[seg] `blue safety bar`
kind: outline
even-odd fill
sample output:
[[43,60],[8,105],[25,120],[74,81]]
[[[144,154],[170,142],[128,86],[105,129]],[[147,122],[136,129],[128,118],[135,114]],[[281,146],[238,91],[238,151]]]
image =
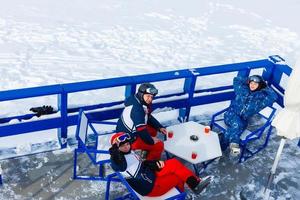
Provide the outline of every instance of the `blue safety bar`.
[[[57,101],[59,116],[55,115],[54,117],[45,119],[42,117],[38,120],[26,120],[34,115],[30,114],[15,116],[10,116],[0,119],[0,137],[29,133],[30,132],[47,130],[57,128],[58,130],[58,137],[61,143],[61,148],[65,148],[68,135],[68,126],[76,125],[78,117],[78,109],[91,110],[98,108],[104,108],[91,114],[91,120],[95,119],[100,121],[118,118],[120,115],[123,107],[118,105],[122,105],[124,101],[118,101],[86,106],[80,106],[73,108],[69,108],[68,98],[70,94],[78,92],[123,86],[125,87],[124,99],[130,95],[135,93],[137,85],[146,82],[155,82],[184,79],[183,87],[181,92],[158,96],[157,99],[163,99],[163,101],[159,101],[153,105],[153,109],[157,108],[170,107],[176,109],[180,109],[180,118],[183,120],[188,120],[190,113],[191,107],[206,104],[225,101],[232,99],[234,94],[232,85],[202,89],[196,89],[196,81],[201,81],[201,77],[232,72],[238,72],[239,75],[248,75],[252,69],[263,69],[263,77],[275,89],[279,96],[277,103],[283,107],[283,102],[284,88],[279,84],[283,74],[290,75],[292,68],[285,64],[280,56],[276,55],[265,59],[239,63],[179,70],[142,75],[122,77],[99,80],[81,82],[46,86],[3,91],[0,92],[0,101],[7,101],[52,95],[57,95]],[[19,119],[20,123],[8,124],[7,122],[12,119]],[[168,98],[170,97],[179,97],[177,98]]]

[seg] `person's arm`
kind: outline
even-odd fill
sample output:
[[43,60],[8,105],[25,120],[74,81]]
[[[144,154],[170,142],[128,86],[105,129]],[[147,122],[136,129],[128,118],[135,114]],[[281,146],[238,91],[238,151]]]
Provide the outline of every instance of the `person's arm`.
[[127,167],[127,163],[125,158],[123,154],[119,151],[118,147],[115,143],[109,150],[110,156],[111,154],[110,161],[111,159],[111,164],[112,168],[116,171],[125,171]]
[[147,129],[146,125],[142,125],[144,126],[137,127],[137,131],[136,134],[147,144],[151,145],[155,144],[155,143],[153,139],[149,133]]
[[261,90],[261,91],[263,94],[263,98],[261,102],[261,109],[266,108],[264,107],[270,106],[275,102],[278,96],[277,95],[275,91],[270,87],[267,87]]
[[134,123],[135,128],[136,126],[136,135],[142,139],[146,144],[152,145],[155,143],[148,131],[147,128],[147,126],[145,120],[145,112],[143,108],[144,107],[142,107],[137,106],[133,108],[131,115],[132,120]]
[[267,86],[263,89],[257,92],[256,98],[251,102],[251,106],[248,107],[252,109],[248,109],[244,114],[244,118],[246,119],[256,114],[266,107],[269,106],[270,106],[276,101],[277,97],[277,95],[275,91],[271,88]]
[[233,86],[235,94],[238,95],[242,94],[244,92],[249,90],[248,81],[248,77],[247,77],[238,76],[233,79]]
[[163,128],[163,127],[157,119],[151,114],[150,113],[148,120],[148,124],[155,128],[157,130],[161,129],[159,128]]

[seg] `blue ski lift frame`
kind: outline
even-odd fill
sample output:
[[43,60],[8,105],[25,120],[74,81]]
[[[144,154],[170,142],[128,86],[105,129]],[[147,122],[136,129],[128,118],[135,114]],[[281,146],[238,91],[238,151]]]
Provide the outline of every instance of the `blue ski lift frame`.
[[[124,101],[117,101],[92,105],[69,108],[68,100],[68,96],[72,93],[87,91],[92,90],[125,86],[125,90],[124,99],[130,95],[136,92],[137,85],[146,82],[154,82],[167,81],[179,79],[184,79],[183,92],[159,96],[156,98],[164,100],[158,102],[153,105],[153,109],[158,108],[170,107],[180,110],[179,114],[182,121],[187,121],[189,118],[191,107],[201,105],[229,100],[234,97],[233,86],[229,85],[214,87],[200,90],[196,88],[196,81],[204,76],[234,72],[238,72],[239,75],[248,76],[251,70],[259,69],[263,69],[263,76],[279,95],[277,102],[283,108],[283,97],[285,89],[280,84],[283,74],[290,75],[292,68],[285,63],[282,57],[275,55],[264,59],[245,62],[213,66],[179,70],[142,75],[122,77],[98,80],[45,86],[4,91],[0,91],[0,102],[7,101],[53,95],[57,95],[57,105],[59,115],[54,115],[54,117],[41,118],[37,120],[26,120],[34,115],[30,114],[15,116],[9,116],[0,119],[0,137],[3,137],[24,134],[36,131],[42,131],[52,129],[58,129],[58,137],[60,141],[61,148],[67,147],[68,130],[68,126],[77,125],[78,113],[80,109],[85,110],[103,109],[93,112],[90,116],[98,121],[114,119],[119,117],[123,108],[122,105]],[[11,124],[6,122],[12,119],[17,119],[21,122]],[[179,97],[185,95],[188,97],[177,99],[168,97]],[[204,95],[196,95],[194,94],[204,93]],[[300,146],[300,140],[298,145]]]

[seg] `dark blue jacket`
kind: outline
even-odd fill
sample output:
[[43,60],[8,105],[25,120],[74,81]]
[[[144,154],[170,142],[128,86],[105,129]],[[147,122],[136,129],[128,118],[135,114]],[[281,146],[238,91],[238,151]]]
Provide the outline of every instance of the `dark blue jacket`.
[[[131,152],[124,154],[126,153],[121,152],[116,148],[113,147],[109,149],[111,157],[110,159],[111,161],[111,165],[114,170],[123,173],[127,176],[126,180],[133,189],[140,194],[144,196],[148,195],[152,190],[153,189],[156,178],[155,171],[159,170],[156,164],[156,161],[141,161],[141,159],[132,160],[128,159],[128,156],[137,156],[133,153]],[[131,172],[129,168],[130,162],[134,162],[137,167],[138,166],[134,172],[130,173]]]
[[232,110],[235,114],[239,115],[242,119],[246,120],[263,109],[268,106],[270,106],[274,103],[277,98],[277,95],[273,89],[269,87],[266,87],[260,90],[256,91],[252,91],[249,89],[249,85],[246,77],[235,77],[233,83],[235,95],[235,99],[231,101],[230,110]]
[[125,107],[117,123],[116,131],[119,132],[125,132],[129,133],[132,137],[140,137],[146,144],[150,144],[150,145],[154,144],[154,142],[152,138],[148,132],[146,128],[147,124],[151,125],[153,127],[157,130],[158,130],[163,127],[151,114],[151,108],[148,106],[143,105],[139,100],[136,95],[132,95],[125,100]]

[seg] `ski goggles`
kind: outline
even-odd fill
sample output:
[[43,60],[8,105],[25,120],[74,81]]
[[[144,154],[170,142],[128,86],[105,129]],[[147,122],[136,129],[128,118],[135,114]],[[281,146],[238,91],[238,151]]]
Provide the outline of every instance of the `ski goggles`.
[[115,140],[119,142],[119,143],[124,142],[131,139],[130,135],[129,135],[126,133],[123,134],[115,138]]
[[158,90],[155,88],[147,88],[145,91],[145,93],[150,94],[154,96],[156,96],[158,94]]
[[253,81],[254,82],[259,83],[263,80],[259,77],[257,76],[250,76],[248,80],[249,80],[249,82]]

